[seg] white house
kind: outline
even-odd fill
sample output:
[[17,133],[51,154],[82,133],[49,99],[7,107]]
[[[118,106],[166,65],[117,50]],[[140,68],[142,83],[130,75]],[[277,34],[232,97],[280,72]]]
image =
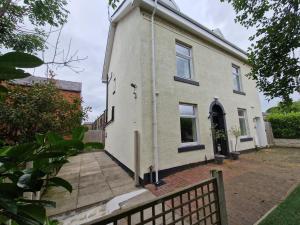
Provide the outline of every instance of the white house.
[[[148,180],[151,168],[155,173],[156,182],[163,175],[170,171],[214,159],[216,154],[222,154],[228,156],[234,149],[234,137],[230,131],[234,127],[240,128],[242,135],[239,139],[237,147],[238,151],[253,149],[257,146],[262,147],[267,145],[266,137],[261,108],[255,81],[248,79],[245,75],[250,72],[245,52],[225,39],[219,29],[212,31],[182,13],[173,0],[125,0],[111,17],[111,21],[103,70],[102,81],[107,84],[107,106],[106,151],[128,170],[139,175],[141,179]],[[135,158],[134,143],[134,131],[139,131],[140,143],[139,157]],[[216,140],[213,130],[222,132],[224,138]]]

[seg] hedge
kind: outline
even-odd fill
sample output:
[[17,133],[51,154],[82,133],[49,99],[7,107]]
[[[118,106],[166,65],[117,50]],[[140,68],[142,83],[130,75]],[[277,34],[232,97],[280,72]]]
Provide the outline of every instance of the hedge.
[[292,113],[282,114],[278,113],[270,114],[268,117],[268,121],[272,124],[273,134],[275,138],[292,139],[300,139],[300,112],[295,112],[297,113]]

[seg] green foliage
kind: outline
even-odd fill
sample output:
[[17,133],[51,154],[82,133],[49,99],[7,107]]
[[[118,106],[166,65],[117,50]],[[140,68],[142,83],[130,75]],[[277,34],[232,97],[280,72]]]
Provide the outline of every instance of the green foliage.
[[36,56],[25,53],[17,52],[10,52],[0,56],[0,68],[6,67],[13,68],[17,68],[15,67],[22,68],[35,68],[41,66],[43,63],[43,61],[37,57]]
[[119,1],[121,0],[108,0],[108,4],[114,9],[117,7],[117,3],[121,2]]
[[266,111],[268,113],[285,113],[296,112],[300,112],[300,101],[296,101],[291,104],[285,105],[287,104],[279,103],[278,106],[274,107],[271,108]]
[[[61,94],[55,85],[53,80],[48,82],[41,84],[35,84],[29,88],[28,87],[14,86],[8,88],[8,93],[6,99],[0,103],[0,139],[6,140],[9,143],[21,143],[33,141],[37,133],[46,133],[50,131],[64,135],[71,134],[71,130],[72,130],[81,125],[82,120],[86,117],[88,109],[81,109],[81,99],[76,98],[71,102],[67,101]],[[79,136],[77,129],[73,135]]]
[[67,17],[69,12],[65,9],[67,5],[67,0],[20,0],[22,1],[0,0],[0,29],[1,33],[0,38],[0,48],[5,48],[25,52],[30,52],[42,50],[45,48],[45,40],[48,33],[44,31],[46,26],[57,27],[62,25],[67,22]]
[[296,112],[298,113],[292,113],[282,114],[278,113],[270,114],[267,119],[271,123],[273,132],[275,138],[298,139],[300,138],[300,112]]
[[294,225],[299,224],[300,218],[300,186],[298,186],[283,202],[279,204],[279,206],[268,215],[259,225]]
[[249,38],[254,42],[249,49],[249,62],[252,67],[252,71],[248,76],[256,81],[258,87],[264,94],[270,98],[281,97],[286,103],[291,101],[289,96],[296,91],[300,92],[300,73],[299,54],[297,57],[297,52],[300,46],[300,1],[271,1],[266,0],[262,1],[252,0],[220,0],[232,3],[237,14],[236,21],[240,23],[247,28],[254,27],[257,29],[256,34]]
[[235,138],[235,142],[236,140],[235,145],[235,153],[237,149],[238,139],[241,135],[242,134],[240,128],[239,128],[235,126],[230,129],[230,134],[232,134]]
[[241,135],[241,131],[238,127],[234,126],[236,127],[232,127],[230,130],[230,132],[235,138],[239,138]]
[[104,145],[103,143],[93,142],[88,142],[90,143],[85,143],[85,148],[88,149],[92,149],[90,150],[95,149],[102,150],[104,149]]
[[[72,193],[72,186],[65,180],[55,176],[63,165],[68,162],[67,158],[72,155],[79,153],[83,148],[83,144],[80,139],[84,132],[84,128],[76,130],[77,136],[71,140],[67,140],[55,133],[49,132],[45,135],[37,135],[35,142],[11,146],[0,147],[0,224],[12,220],[17,224],[22,225],[30,225],[35,224],[39,225],[48,224],[58,224],[54,221],[49,221],[46,217],[45,207],[55,207],[55,202],[40,200],[30,200],[23,197],[24,193],[35,193],[51,186],[62,187]],[[73,142],[77,142],[76,146]]]
[[1,97],[0,101],[3,100],[3,95],[7,94],[7,88],[2,85],[1,81],[6,81],[8,80],[24,78],[30,76],[30,74],[19,68],[34,68],[42,65],[43,61],[35,56],[29,54],[17,52],[10,52],[0,56],[0,98]]
[[218,140],[225,140],[226,139],[226,135],[224,130],[220,130],[216,129],[214,133],[214,135],[217,141]]

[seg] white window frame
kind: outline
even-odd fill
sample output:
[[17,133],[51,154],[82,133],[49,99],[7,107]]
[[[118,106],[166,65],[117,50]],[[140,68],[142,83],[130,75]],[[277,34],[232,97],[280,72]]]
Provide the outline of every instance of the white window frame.
[[[237,76],[238,77],[238,81],[240,89],[241,90],[237,90],[234,85],[234,82],[233,84],[233,88],[234,90],[239,92],[243,92],[242,78],[241,74],[241,70],[240,66],[238,66],[234,64],[233,63],[231,68],[232,78],[233,76],[235,80]],[[238,70],[238,74],[234,73],[233,73],[232,69],[234,68]]]
[[[248,120],[247,110],[242,108],[238,108],[238,119],[239,119],[243,118],[245,121],[246,130],[246,134],[245,135],[241,135],[241,138],[249,137],[250,135],[249,125]],[[239,113],[239,111],[243,111],[244,115],[245,116],[240,116]],[[240,124],[240,120],[239,122],[238,120],[240,129],[241,130]]]
[[[193,73],[194,75],[193,66],[193,56],[192,47],[188,45],[182,43],[178,41],[177,40],[175,45],[176,57],[176,77],[178,77],[184,79],[193,80]],[[177,65],[177,57],[180,57],[184,59],[189,60],[189,64],[190,76],[189,78],[183,77],[184,76],[178,74]],[[190,55],[187,55],[177,52],[176,47],[178,45],[189,50]]]
[[[179,103],[179,113],[180,131],[180,137],[181,147],[191,146],[198,145],[200,142],[200,138],[199,140],[200,135],[199,133],[198,114],[197,105],[193,104],[183,103]],[[195,119],[196,127],[195,129],[196,133],[196,141],[194,142],[187,142],[183,143],[182,141],[181,132],[181,123],[180,119],[182,118],[191,118]],[[181,114],[180,109],[180,105],[187,106],[191,106],[193,107],[194,115],[185,115]]]

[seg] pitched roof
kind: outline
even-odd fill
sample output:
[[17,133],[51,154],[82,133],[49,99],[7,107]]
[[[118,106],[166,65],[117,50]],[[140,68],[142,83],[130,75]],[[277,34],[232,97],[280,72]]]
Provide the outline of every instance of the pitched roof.
[[[80,82],[75,82],[71,81],[61,80],[54,79],[55,82],[58,89],[67,91],[80,92],[81,92],[82,87],[82,83]],[[30,76],[22,79],[17,79],[12,81],[13,84],[21,85],[26,86],[31,86],[36,83],[40,84],[42,83],[46,83],[49,79],[47,78],[34,76]]]
[[[168,21],[172,22],[178,26],[198,36],[219,47],[242,60],[246,62],[247,60],[247,53],[243,50],[206,27],[182,13],[177,9],[173,7],[168,4],[163,0],[158,0],[158,6],[156,11],[156,15]],[[116,24],[123,18],[132,10],[136,7],[141,7],[145,9],[152,10],[155,6],[154,0],[124,0],[116,10],[111,17],[111,23],[107,43],[104,64],[103,63],[102,81],[106,83],[107,75],[111,58],[112,50],[116,27]]]

